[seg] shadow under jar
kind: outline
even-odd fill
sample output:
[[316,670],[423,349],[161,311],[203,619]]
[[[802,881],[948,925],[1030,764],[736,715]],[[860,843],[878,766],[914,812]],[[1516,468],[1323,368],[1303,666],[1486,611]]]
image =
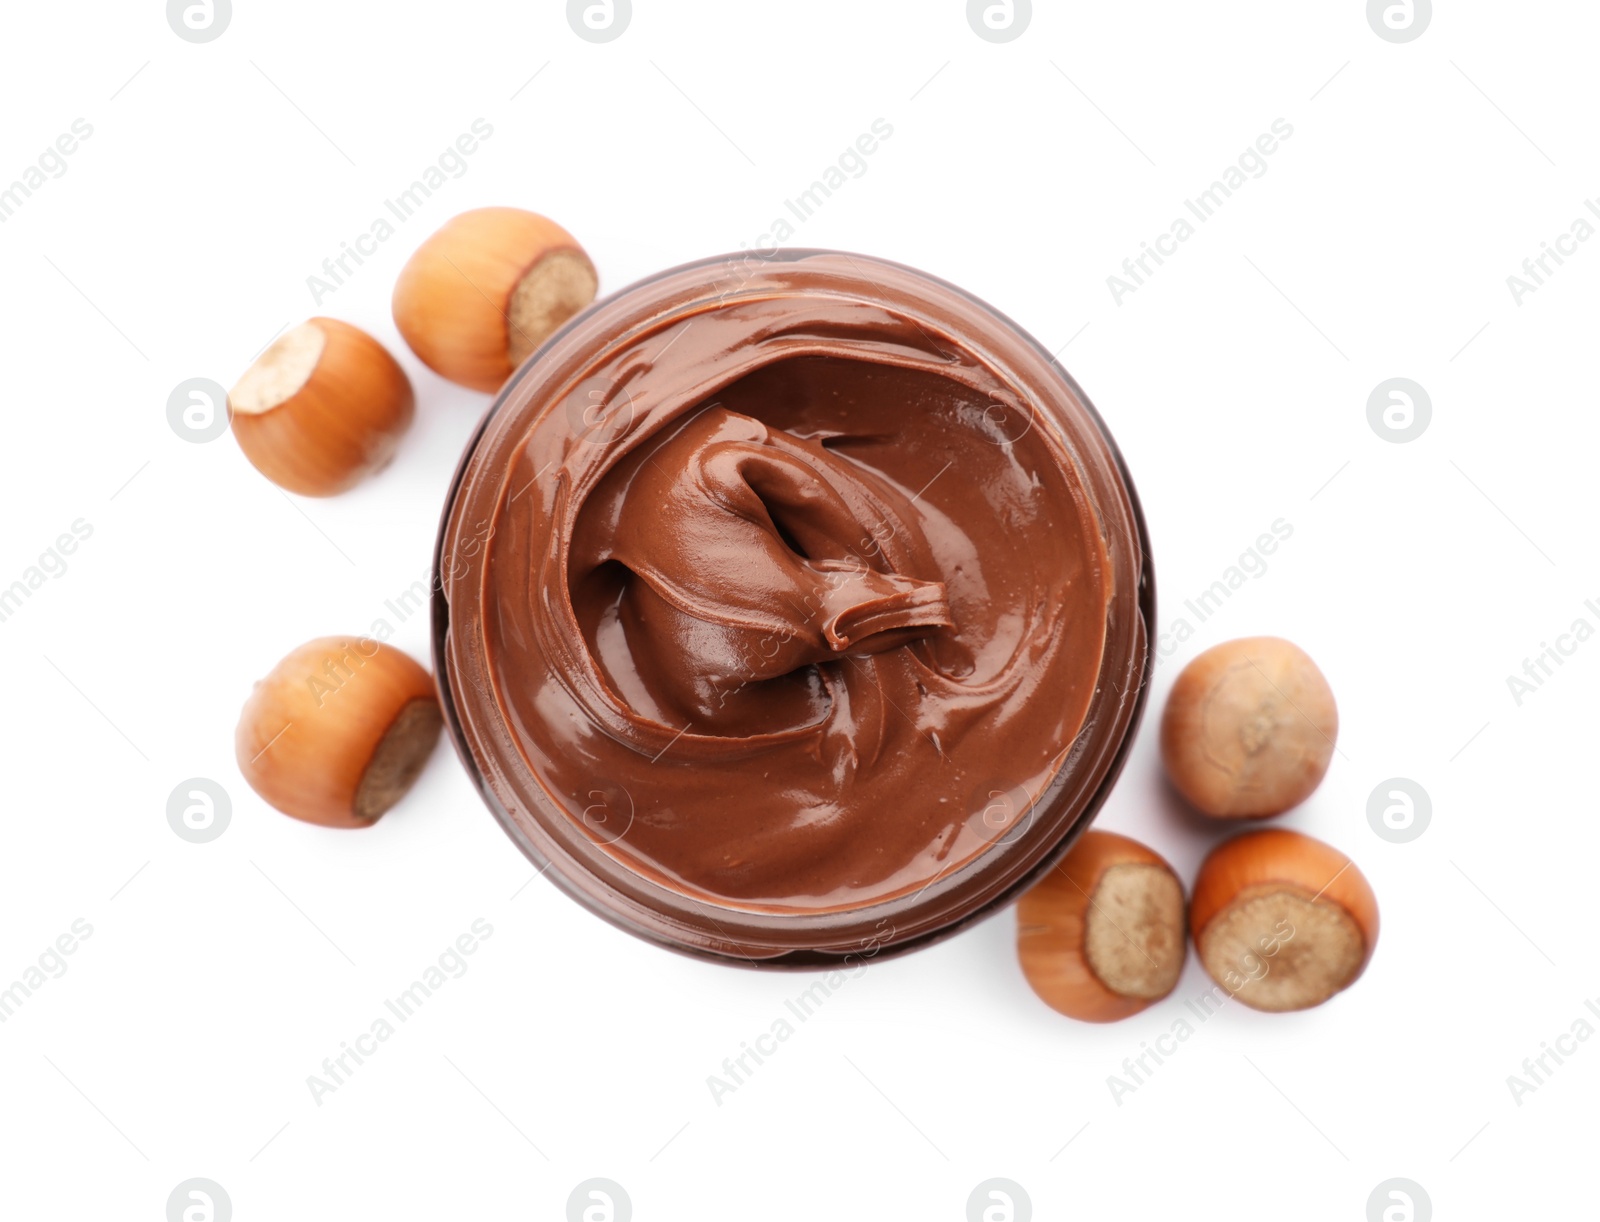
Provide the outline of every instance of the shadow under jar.
[[1120,455],[1092,405],[1048,352],[1010,320],[952,285],[897,264],[828,250],[708,259],[659,274],[594,305],[549,339],[504,386],[463,458],[446,507],[435,558],[434,654],[447,727],[484,800],[522,851],[573,897],[622,928],[676,950],[757,966],[824,966],[923,946],[998,908],[1047,871],[1094,816],[1120,769],[1144,705],[1155,599],[1144,522]]

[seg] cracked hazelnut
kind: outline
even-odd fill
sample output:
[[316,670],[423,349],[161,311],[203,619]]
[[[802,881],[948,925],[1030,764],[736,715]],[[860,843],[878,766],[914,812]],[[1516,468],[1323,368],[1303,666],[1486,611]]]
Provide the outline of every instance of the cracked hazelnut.
[[587,255],[565,228],[542,216],[516,208],[488,207],[459,214],[424,241],[402,269],[393,294],[393,312],[397,326],[411,348],[428,367],[453,382],[479,390],[494,392],[549,334],[594,299],[598,278]]
[[1063,860],[1020,899],[1018,906],[1018,955],[1029,983],[1042,1000],[1063,1014],[1085,1021],[1110,1022],[1134,1015],[1174,990],[1182,971],[1187,949],[1182,885],[1167,861],[1129,837],[1091,829],[1083,834]]
[[1201,865],[1190,906],[1190,923],[1200,960],[1213,979],[1250,1008],[1273,1012],[1300,1010],[1321,1004],[1356,981],[1369,962],[1379,931],[1377,901],[1368,881],[1350,859],[1330,845],[1297,832],[1271,829],[1242,834],[1218,846]]
[[285,656],[255,688],[245,704],[236,732],[236,753],[241,772],[259,795],[284,814],[315,824],[349,828],[370,826],[411,787],[437,741],[442,720],[431,675],[402,651],[367,638],[328,637],[311,641]]
[[310,496],[329,496],[343,492],[389,463],[414,416],[414,396],[408,377],[387,350],[366,332],[337,320],[317,317],[301,324],[275,340],[239,379],[227,396],[232,431],[248,460],[273,482],[289,491]]

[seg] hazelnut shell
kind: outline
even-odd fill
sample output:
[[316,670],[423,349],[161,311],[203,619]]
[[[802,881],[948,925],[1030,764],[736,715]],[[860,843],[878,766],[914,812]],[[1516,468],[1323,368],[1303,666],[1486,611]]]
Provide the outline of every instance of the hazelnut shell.
[[[1294,831],[1276,828],[1244,833],[1219,845],[1204,861],[1196,879],[1188,916],[1201,961],[1211,976],[1248,1006],[1273,1011],[1304,1009],[1321,1003],[1355,982],[1370,962],[1380,929],[1376,897],[1367,879],[1347,856],[1329,844]],[[1241,945],[1264,966],[1262,978],[1251,980],[1251,965],[1235,961]],[[1287,919],[1294,931],[1285,938],[1278,922]],[[1261,939],[1268,938],[1274,947],[1268,955]]]
[[278,810],[302,821],[333,827],[352,828],[370,826],[408,790],[437,742],[442,722],[433,681],[428,672],[400,650],[366,638],[328,637],[310,641],[288,654],[254,688],[243,709],[236,733],[236,754],[241,771],[253,789]]
[[313,318],[275,340],[241,377],[227,396],[232,432],[249,461],[277,485],[304,496],[330,496],[345,491],[389,463],[414,416],[414,394],[406,374],[382,344],[362,330],[333,318]]
[[454,217],[423,242],[401,271],[392,296],[393,317],[405,341],[428,367],[453,382],[482,391],[495,391],[551,332],[593,300],[598,282],[592,262],[572,235],[549,218],[517,208],[491,207],[469,211]]
[[1055,1010],[1082,1021],[1113,1022],[1136,1014],[1171,992],[1180,977],[1187,949],[1182,886],[1170,865],[1151,849],[1123,835],[1090,829],[1084,833],[1062,861],[1018,901],[1018,954],[1024,973],[1035,993]]
[[1266,817],[1282,813],[1304,801],[1320,783],[1332,759],[1338,732],[1337,708],[1329,685],[1311,658],[1290,642],[1272,636],[1227,641],[1200,654],[1185,667],[1168,695],[1161,726],[1161,752],[1166,771],[1178,791],[1200,812],[1219,818]]

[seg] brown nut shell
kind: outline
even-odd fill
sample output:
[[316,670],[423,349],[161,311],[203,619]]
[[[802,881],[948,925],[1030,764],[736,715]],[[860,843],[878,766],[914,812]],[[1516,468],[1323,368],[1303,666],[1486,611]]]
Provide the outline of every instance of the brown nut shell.
[[1320,1004],[1355,982],[1370,960],[1379,932],[1378,905],[1370,884],[1348,856],[1322,841],[1285,829],[1269,829],[1242,834],[1218,846],[1201,865],[1190,904],[1190,925],[1201,962],[1213,979],[1249,1007],[1270,1012],[1301,1010]]
[[307,642],[282,659],[253,690],[244,707],[236,732],[236,754],[242,774],[257,793],[281,812],[310,823],[347,828],[370,826],[410,788],[436,743],[442,723],[433,680],[427,671],[402,651],[367,638],[327,637]]
[[1168,862],[1145,846],[1120,834],[1091,830],[1084,833],[1062,861],[1018,901],[1018,955],[1029,984],[1040,998],[1063,1015],[1090,1022],[1112,1022],[1134,1015],[1171,992],[1180,978],[1187,950],[1182,886]]
[[1161,751],[1166,770],[1177,790],[1203,814],[1224,818],[1268,817],[1288,810],[1306,799],[1323,779],[1333,755],[1338,731],[1337,709],[1331,689],[1313,660],[1293,643],[1272,636],[1231,640],[1201,653],[1184,668],[1169,694],[1161,724]]
[[294,328],[273,342],[241,377],[227,396],[232,431],[248,460],[277,485],[307,496],[330,496],[346,490],[389,463],[414,415],[414,394],[406,374],[382,344],[362,330],[335,319],[316,317]]
[[401,271],[391,299],[395,321],[406,342],[427,366],[451,381],[478,390],[494,392],[549,334],[594,299],[598,283],[594,266],[572,235],[549,218],[517,208],[491,207],[464,212],[450,220],[422,243]]

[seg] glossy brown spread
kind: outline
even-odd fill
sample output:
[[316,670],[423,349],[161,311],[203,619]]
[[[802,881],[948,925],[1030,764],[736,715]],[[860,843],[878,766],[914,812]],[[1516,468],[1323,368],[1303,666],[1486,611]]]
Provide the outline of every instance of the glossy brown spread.
[[666,307],[622,336],[577,337],[530,394],[507,393],[463,475],[440,562],[452,626],[452,695],[488,784],[517,821],[558,819],[636,879],[717,908],[765,914],[834,913],[920,892],[1019,835],[1021,819],[1064,770],[1099,690],[1115,585],[1103,525],[1062,431],[1001,359],[964,337],[959,323],[897,306],[882,278],[825,255]]

